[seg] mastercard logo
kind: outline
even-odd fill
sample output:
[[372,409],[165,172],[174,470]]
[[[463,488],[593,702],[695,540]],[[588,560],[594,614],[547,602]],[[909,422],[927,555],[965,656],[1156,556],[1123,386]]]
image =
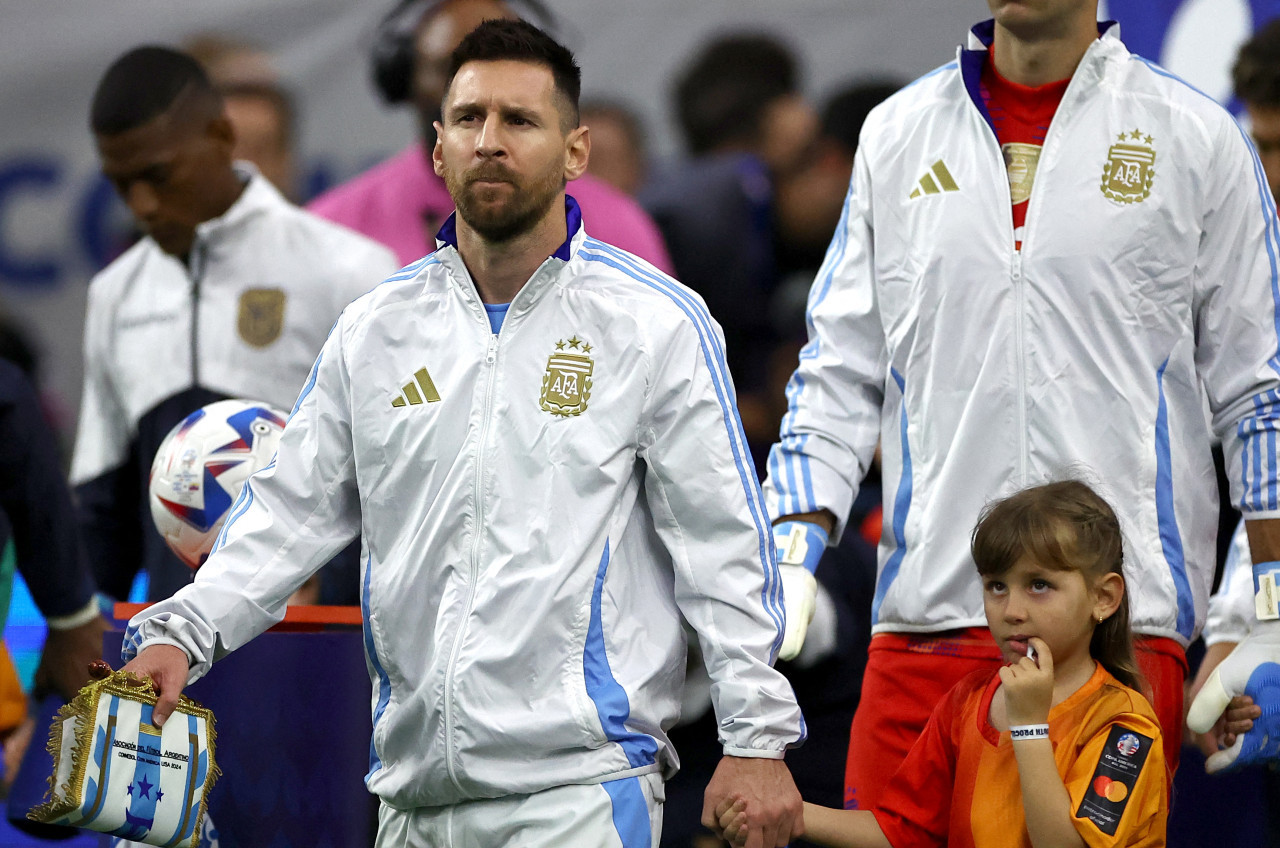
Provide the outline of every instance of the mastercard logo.
[[1092,783],[1093,792],[1113,803],[1121,802],[1128,796],[1128,787],[1123,783],[1104,776],[1099,776]]

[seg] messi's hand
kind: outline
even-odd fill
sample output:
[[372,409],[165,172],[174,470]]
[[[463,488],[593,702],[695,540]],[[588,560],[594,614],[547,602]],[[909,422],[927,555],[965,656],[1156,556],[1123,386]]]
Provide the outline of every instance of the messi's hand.
[[828,534],[816,524],[804,521],[784,521],[773,527],[783,593],[786,622],[783,642],[777,658],[790,661],[800,653],[816,604],[817,584],[813,574],[828,542]]
[[1212,773],[1258,763],[1280,761],[1280,621],[1261,621],[1255,624],[1253,632],[1232,651],[1213,672],[1192,704],[1187,717],[1188,727],[1198,733],[1208,732],[1223,714],[1235,695],[1248,695],[1262,711],[1262,716],[1254,720],[1252,729],[1237,736],[1234,745],[1210,756],[1206,763],[1206,771]]

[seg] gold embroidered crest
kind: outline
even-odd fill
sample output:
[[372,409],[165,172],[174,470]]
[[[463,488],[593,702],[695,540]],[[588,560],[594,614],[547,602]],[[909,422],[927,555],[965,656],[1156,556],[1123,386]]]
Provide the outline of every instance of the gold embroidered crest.
[[1154,178],[1155,151],[1151,146],[1153,138],[1136,129],[1128,133],[1120,133],[1116,143],[1111,145],[1103,170],[1101,182],[1101,191],[1108,199],[1125,204],[1141,202],[1149,196]]
[[237,327],[240,337],[247,343],[255,347],[265,347],[275,341],[282,332],[286,295],[284,291],[279,289],[248,289],[240,295]]
[[[592,346],[575,335],[567,340],[561,340],[556,343],[556,352],[550,354],[542,381],[540,403],[541,409],[557,416],[566,417],[579,415],[586,410],[592,387],[593,362],[589,355]],[[568,352],[571,350],[581,351],[577,353]]]
[[1029,200],[1034,183],[1038,162],[1042,148],[1038,145],[1019,143],[1007,143],[1002,148],[1010,189],[1012,205],[1016,205]]

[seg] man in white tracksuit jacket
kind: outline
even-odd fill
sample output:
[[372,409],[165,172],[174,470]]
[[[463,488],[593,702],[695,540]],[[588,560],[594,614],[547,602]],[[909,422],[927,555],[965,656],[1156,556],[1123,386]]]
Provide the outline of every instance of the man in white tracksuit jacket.
[[577,70],[569,53],[526,22],[490,21],[467,37],[457,51],[434,159],[460,210],[440,231],[440,248],[348,307],[331,334],[294,409],[274,462],[247,484],[197,582],[132,620],[125,642],[131,669],[152,675],[170,704],[184,683],[280,619],[290,591],[348,539],[363,536],[362,598],[374,724],[368,788],[382,799],[379,845],[658,845],[663,780],[679,766],[665,732],[677,718],[685,652],[681,616],[697,631],[711,678],[725,757],[708,791],[709,806],[733,793],[753,803],[756,845],[781,845],[800,832],[799,797],[780,758],[805,732],[790,686],[770,664],[782,636],[782,603],[764,506],[735,410],[720,331],[697,296],[632,255],[590,238],[564,184],[585,169],[590,140],[576,122]]
[[[1276,213],[1256,157],[1233,119],[1211,99],[1124,48],[1115,24],[1097,24],[1094,0],[989,1],[996,20],[975,27],[967,50],[880,105],[864,124],[845,212],[809,298],[810,337],[788,389],[789,408],[771,457],[766,495],[783,539],[806,538],[820,552],[827,530],[837,539],[857,487],[880,443],[885,497],[870,658],[850,748],[846,804],[873,807],[876,784],[899,763],[940,693],[974,667],[999,664],[999,652],[984,630],[982,589],[969,553],[970,533],[985,503],[1025,486],[1080,473],[1095,479],[1125,526],[1127,584],[1143,670],[1153,684],[1172,763],[1181,737],[1182,648],[1200,631],[1213,572],[1217,505],[1205,407],[1226,450],[1234,497],[1258,531],[1275,527],[1280,505],[1277,483],[1277,250]],[[1061,100],[1038,136],[1003,145],[1001,118],[1057,81]],[[1010,105],[987,101],[990,63],[1015,94]],[[1025,226],[1016,231],[1011,209],[1025,201]]]
[[[222,98],[194,58],[166,47],[144,46],[126,52],[107,68],[94,94],[90,120],[103,171],[127,205],[143,237],[90,281],[85,323],[83,393],[70,477],[76,491],[78,520],[100,590],[115,598],[126,599],[138,568],[146,569],[150,599],[165,598],[192,580],[192,569],[171,551],[151,521],[146,483],[156,451],[172,428],[201,406],[231,397],[290,407],[340,310],[397,268],[395,256],[382,245],[291,205],[251,164],[231,160],[236,138]],[[341,566],[354,587],[356,551]]]

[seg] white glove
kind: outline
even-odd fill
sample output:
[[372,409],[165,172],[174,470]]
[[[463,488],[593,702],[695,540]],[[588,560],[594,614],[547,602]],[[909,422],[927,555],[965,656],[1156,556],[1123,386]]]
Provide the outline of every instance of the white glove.
[[779,660],[792,660],[799,654],[803,645],[808,626],[813,616],[816,602],[817,584],[813,574],[828,542],[828,534],[815,523],[802,521],[784,521],[773,527],[783,593],[784,608],[786,617],[783,642],[778,654]]
[[1191,706],[1187,718],[1187,727],[1198,733],[1208,732],[1222,715],[1233,696],[1242,694],[1247,695],[1263,710],[1261,717],[1254,720],[1253,728],[1246,733],[1238,735],[1233,746],[1210,756],[1206,762],[1206,772],[1213,773],[1258,763],[1280,761],[1280,621],[1258,621],[1253,630],[1212,673]]

